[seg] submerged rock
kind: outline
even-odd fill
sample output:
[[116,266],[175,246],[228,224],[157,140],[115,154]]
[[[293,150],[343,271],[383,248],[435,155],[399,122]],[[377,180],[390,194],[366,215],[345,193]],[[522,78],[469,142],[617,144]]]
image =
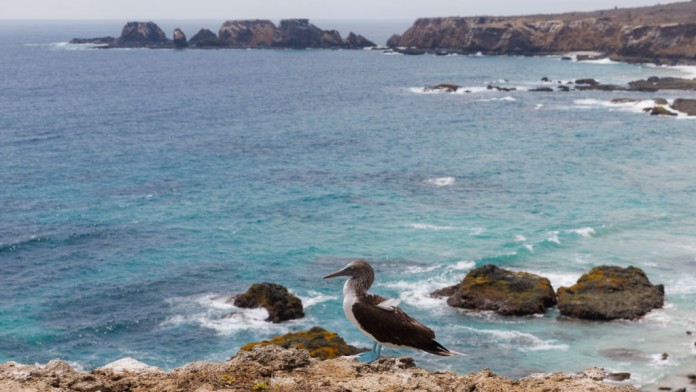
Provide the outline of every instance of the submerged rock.
[[269,340],[250,343],[242,347],[240,350],[245,351],[249,351],[257,346],[276,345],[285,348],[303,349],[308,351],[311,357],[318,358],[322,360],[336,358],[341,356],[354,355],[368,350],[355,347],[347,344],[338,334],[331,332],[319,327],[313,327],[309,331],[303,332],[289,333],[282,336],[277,336]]
[[453,84],[446,83],[442,83],[435,86],[429,87],[425,87],[424,91],[442,91],[450,93],[452,92],[456,92],[460,87],[460,86]]
[[664,302],[664,285],[652,285],[645,274],[641,269],[633,267],[624,268],[611,266],[600,266],[592,269],[589,273],[585,274],[572,287],[562,287],[558,289],[558,308],[563,316],[594,320],[637,319],[654,309],[662,307]]
[[491,310],[503,315],[527,315],[545,312],[548,307],[552,307],[556,302],[556,297],[548,279],[534,274],[523,272],[515,272],[501,269],[494,265],[486,265],[470,271],[459,285],[435,291],[432,295],[439,296],[450,293],[447,302],[449,306],[478,310]]
[[647,91],[649,92],[661,90],[696,90],[696,80],[671,77],[666,77],[662,78],[658,77],[650,77],[646,79],[629,82],[629,89],[633,91]]
[[284,286],[273,283],[259,283],[251,286],[245,293],[229,299],[228,302],[233,302],[234,305],[241,308],[265,308],[269,314],[267,321],[275,323],[304,317],[303,306],[301,300],[297,297],[289,292]]

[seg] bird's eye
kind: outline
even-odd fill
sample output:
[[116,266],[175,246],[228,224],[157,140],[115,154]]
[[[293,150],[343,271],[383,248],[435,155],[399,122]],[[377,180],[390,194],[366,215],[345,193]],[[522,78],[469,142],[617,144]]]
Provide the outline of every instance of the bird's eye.
[[354,266],[350,266],[349,269],[350,270],[352,271],[356,269],[355,268]]

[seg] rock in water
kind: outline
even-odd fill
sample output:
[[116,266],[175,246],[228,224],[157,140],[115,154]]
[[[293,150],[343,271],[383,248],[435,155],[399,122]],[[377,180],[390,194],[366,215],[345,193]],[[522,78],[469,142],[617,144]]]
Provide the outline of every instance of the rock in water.
[[455,92],[460,88],[460,86],[453,84],[447,83],[443,83],[435,86],[429,87],[425,87],[424,90],[427,91],[442,91],[450,93]]
[[357,35],[351,31],[345,41],[347,47],[352,48],[360,48],[373,47],[377,45],[371,41],[370,41],[361,35]]
[[645,274],[641,269],[633,267],[624,268],[612,266],[600,266],[592,269],[589,273],[585,274],[572,287],[562,287],[558,289],[558,307],[562,315],[583,319],[598,320],[629,319],[637,319],[654,309],[662,307],[664,302],[664,285],[652,285]]
[[174,30],[173,37],[173,41],[174,47],[178,49],[185,48],[188,46],[188,43],[185,35],[181,29],[177,28]]
[[680,98],[675,100],[671,106],[674,110],[688,114],[690,116],[696,116],[696,99],[684,99]]
[[540,313],[544,313],[548,307],[555,305],[556,297],[548,279],[534,274],[523,272],[515,272],[501,269],[494,265],[486,265],[470,271],[459,285],[456,290],[444,289],[446,294],[447,290],[454,291],[447,300],[449,306],[480,310],[491,310],[503,315],[526,315]]
[[652,115],[655,116],[660,115],[665,116],[663,115],[670,116],[677,116],[677,113],[671,111],[663,106],[655,106],[655,107],[644,109],[647,111]]
[[304,317],[303,306],[300,299],[288,291],[284,286],[273,283],[259,283],[251,286],[244,294],[234,297],[233,302],[235,306],[243,308],[256,308],[263,307],[268,311],[269,317],[266,321],[277,323],[288,320]]
[[312,357],[323,360],[336,358],[342,356],[353,355],[369,350],[355,347],[346,344],[343,338],[333,332],[327,331],[319,327],[314,327],[306,332],[289,333],[282,336],[277,336],[269,340],[258,342],[249,343],[241,348],[242,351],[248,351],[257,346],[275,345],[285,348],[306,349]]
[[334,30],[326,31],[320,29],[314,25],[309,23],[309,19],[288,19],[281,21],[276,31],[274,38],[273,46],[278,47],[299,49],[310,48],[338,48],[343,46],[343,42],[338,32]]
[[226,47],[241,48],[270,47],[273,41],[274,34],[276,29],[274,24],[269,20],[230,20],[223,23],[218,34],[221,45]]
[[216,34],[210,30],[206,29],[202,29],[189,40],[188,45],[193,48],[217,48],[221,46],[221,43]]
[[123,27],[121,35],[116,41],[114,46],[121,47],[171,47],[172,43],[166,37],[165,33],[153,22],[129,22]]

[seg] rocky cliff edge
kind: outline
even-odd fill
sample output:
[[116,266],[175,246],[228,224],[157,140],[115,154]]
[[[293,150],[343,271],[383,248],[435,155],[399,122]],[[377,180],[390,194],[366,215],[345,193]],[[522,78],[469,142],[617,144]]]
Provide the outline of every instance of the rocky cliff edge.
[[[130,359],[124,359],[89,372],[76,371],[63,361],[54,360],[43,366],[23,365],[11,362],[0,365],[0,390],[29,392],[62,391],[100,391],[104,392],[147,391],[293,391],[309,392],[316,391],[515,391],[596,391],[634,392],[639,390],[629,385],[613,385],[602,382],[608,375],[604,370],[593,368],[578,374],[557,373],[533,375],[520,380],[511,380],[494,374],[488,369],[462,376],[448,371],[429,371],[417,367],[412,358],[383,358],[369,365],[360,363],[348,357],[322,361],[310,357],[308,351],[292,349],[288,350],[273,345],[256,347],[249,352],[241,352],[229,361],[224,363],[197,362],[166,372]],[[452,360],[466,360],[465,356]]]

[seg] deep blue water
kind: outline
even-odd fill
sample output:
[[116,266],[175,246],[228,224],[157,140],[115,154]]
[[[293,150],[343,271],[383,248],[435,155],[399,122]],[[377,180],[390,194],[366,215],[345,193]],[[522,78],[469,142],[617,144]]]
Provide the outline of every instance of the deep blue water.
[[[583,77],[619,83],[655,75],[686,75],[680,70],[633,65],[564,62],[557,58],[396,56],[375,51],[191,50],[98,50],[64,44],[71,38],[118,34],[122,23],[37,23],[0,21],[0,361],[42,362],[58,357],[90,369],[126,356],[169,369],[194,360],[226,360],[247,342],[320,325],[337,332],[354,344],[366,346],[370,343],[343,318],[340,282],[320,279],[356,257],[370,260],[377,271],[376,293],[400,298],[404,309],[435,330],[441,343],[469,357],[441,358],[408,351],[385,351],[385,355],[412,355],[424,367],[470,372],[489,366],[497,373],[517,377],[540,371],[581,370],[592,365],[634,373],[634,383],[648,387],[694,368],[695,342],[684,331],[696,328],[696,120],[681,118],[654,118],[632,105],[610,105],[612,97],[695,97],[690,93],[502,92],[485,90],[488,83],[521,88],[539,86],[541,77],[567,81]],[[667,306],[636,322],[592,323],[559,319],[555,308],[542,317],[513,318],[459,311],[427,296],[429,291],[458,282],[470,268],[488,263],[547,275],[555,287],[571,284],[593,266],[606,264],[642,267],[653,282],[666,285]],[[259,280],[282,283],[304,299],[307,318],[278,325],[266,324],[260,312],[243,312],[229,319],[223,316],[239,311],[224,301]],[[471,94],[428,94],[421,89],[445,81],[469,87]],[[341,22],[360,33],[360,26],[385,40],[393,31],[373,24]],[[202,26],[215,30],[219,23],[185,22],[189,36]],[[631,358],[612,357],[611,349],[636,349]],[[658,360],[662,351],[671,354],[668,361]],[[161,23],[169,33],[175,22]]]

